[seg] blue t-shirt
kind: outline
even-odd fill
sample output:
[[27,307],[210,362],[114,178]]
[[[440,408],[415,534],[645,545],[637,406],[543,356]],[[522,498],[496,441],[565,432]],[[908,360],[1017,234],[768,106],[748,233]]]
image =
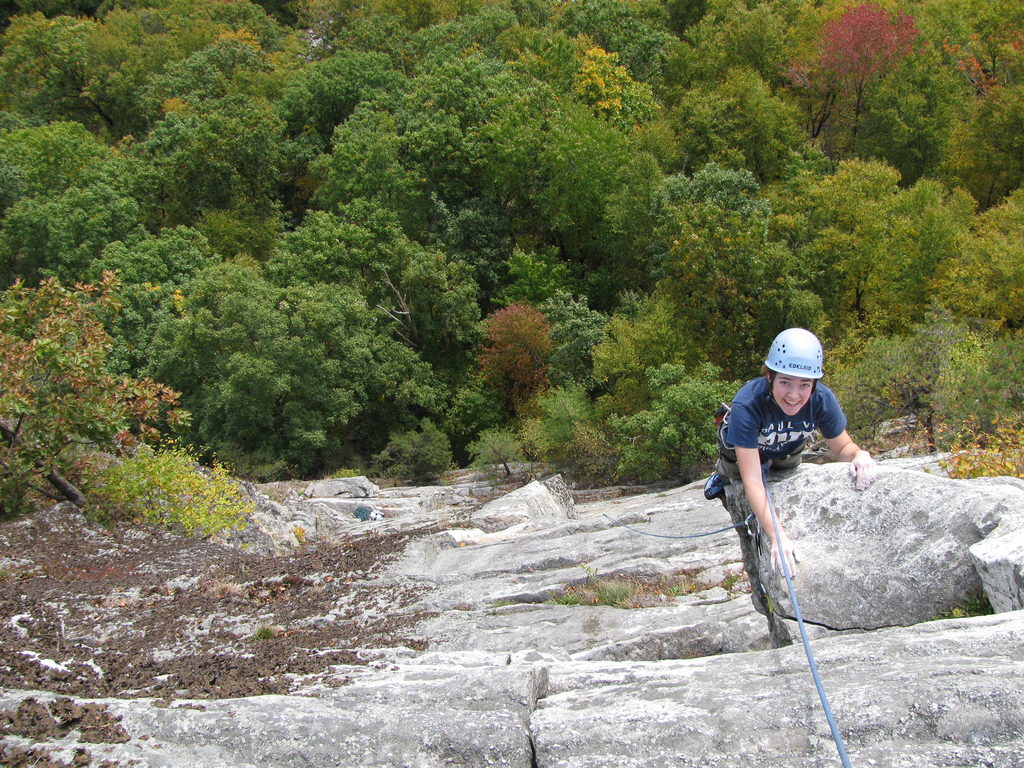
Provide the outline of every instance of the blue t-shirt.
[[820,382],[803,408],[794,416],[787,416],[771,397],[769,381],[763,376],[746,383],[734,397],[723,436],[729,446],[759,449],[762,461],[792,454],[818,427],[826,439],[837,437],[846,429],[846,418],[833,392]]

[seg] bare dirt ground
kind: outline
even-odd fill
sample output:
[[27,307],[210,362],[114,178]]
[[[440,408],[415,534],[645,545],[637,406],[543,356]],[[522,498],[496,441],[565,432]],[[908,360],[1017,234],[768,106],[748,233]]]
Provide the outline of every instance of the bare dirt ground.
[[[344,685],[345,679],[329,672],[333,665],[362,663],[357,650],[420,645],[415,628],[423,616],[407,609],[416,596],[413,587],[376,583],[373,576],[402,550],[411,533],[364,537],[283,557],[258,556],[159,530],[124,527],[105,528],[88,522],[72,508],[62,507],[32,516],[0,522],[0,688],[50,691],[66,697],[151,697],[164,700],[218,698],[289,692],[297,676],[323,675],[327,684]],[[92,733],[98,741],[118,740],[120,726],[101,711],[79,707],[64,697],[46,706],[29,699],[15,712],[0,712],[0,733],[44,739],[72,727]],[[65,765],[38,754],[7,750],[0,744],[0,765]],[[90,765],[87,756],[74,765]]]

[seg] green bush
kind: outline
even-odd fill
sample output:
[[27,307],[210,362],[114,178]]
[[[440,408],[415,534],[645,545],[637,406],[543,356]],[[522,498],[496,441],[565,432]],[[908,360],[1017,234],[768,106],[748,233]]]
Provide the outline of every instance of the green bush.
[[651,370],[649,376],[652,399],[651,408],[632,415],[612,419],[612,423],[622,437],[624,445],[618,471],[622,476],[648,481],[672,475],[690,476],[703,463],[715,456],[716,444],[714,413],[720,403],[729,400],[737,385],[720,380],[720,369],[710,364],[705,364],[691,371],[684,366],[668,364]]
[[421,423],[420,428],[392,435],[385,449],[376,457],[375,462],[379,470],[388,477],[419,482],[433,480],[451,466],[452,454],[448,437],[429,419],[424,419]]
[[991,432],[969,431],[965,430],[952,445],[950,458],[940,463],[952,478],[973,478],[985,476],[993,477],[1008,476],[1024,478],[1024,418],[1019,417],[996,421]]
[[996,424],[1019,413],[1024,403],[1024,387],[1021,382],[1024,371],[1024,336],[1020,333],[997,335],[992,331],[982,331],[964,322],[957,322],[936,311],[924,323],[914,326],[909,334],[872,338],[865,344],[855,363],[838,372],[834,382],[830,381],[844,407],[853,432],[860,438],[870,440],[876,430],[888,421],[910,416],[930,449],[947,449],[960,435],[977,436],[992,432]]
[[538,399],[537,404],[539,415],[526,421],[522,426],[523,440],[528,452],[570,474],[578,481],[607,483],[614,478],[619,450],[613,443],[605,428],[595,416],[594,407],[581,386],[555,388]]
[[91,471],[87,484],[90,501],[87,511],[90,517],[106,522],[118,520],[152,523],[189,534],[210,535],[224,529],[239,527],[254,507],[222,464],[216,464],[208,468],[202,467],[190,453],[181,448],[159,451],[143,446],[135,456]]
[[472,465],[475,469],[496,475],[499,465],[503,468],[507,476],[511,475],[510,462],[521,461],[523,457],[522,446],[514,430],[495,428],[482,431],[478,438],[467,447],[472,460]]
[[589,421],[593,415],[593,407],[581,386],[555,388],[540,396],[537,401],[538,416],[527,420],[523,427],[524,444],[531,453],[546,461],[557,463],[564,463],[572,440],[578,425]]

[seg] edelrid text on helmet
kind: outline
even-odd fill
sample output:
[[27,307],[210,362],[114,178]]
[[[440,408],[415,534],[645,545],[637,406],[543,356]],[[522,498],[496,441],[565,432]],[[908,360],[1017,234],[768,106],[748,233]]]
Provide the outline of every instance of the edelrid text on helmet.
[[823,351],[821,343],[815,335],[806,329],[798,328],[790,328],[778,334],[772,343],[765,361],[765,366],[772,371],[808,379],[820,379],[824,374],[822,365],[823,361]]

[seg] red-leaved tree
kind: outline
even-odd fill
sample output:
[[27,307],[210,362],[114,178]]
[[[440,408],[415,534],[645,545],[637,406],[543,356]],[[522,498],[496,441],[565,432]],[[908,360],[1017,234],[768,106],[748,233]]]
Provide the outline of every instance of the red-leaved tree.
[[855,148],[860,119],[865,107],[865,95],[869,84],[894,70],[900,62],[913,52],[914,43],[919,34],[913,17],[906,15],[894,16],[886,9],[871,3],[863,3],[848,9],[840,16],[824,24],[819,35],[817,60],[812,62],[793,62],[790,68],[790,79],[810,96],[807,108],[809,133],[816,138],[828,127],[836,128],[837,112],[845,111],[848,115],[851,148]]
[[485,380],[501,393],[505,404],[517,412],[538,392],[548,387],[547,366],[552,347],[550,336],[551,326],[545,315],[533,307],[525,304],[512,304],[490,315],[486,320],[487,338],[480,352],[481,371]]

